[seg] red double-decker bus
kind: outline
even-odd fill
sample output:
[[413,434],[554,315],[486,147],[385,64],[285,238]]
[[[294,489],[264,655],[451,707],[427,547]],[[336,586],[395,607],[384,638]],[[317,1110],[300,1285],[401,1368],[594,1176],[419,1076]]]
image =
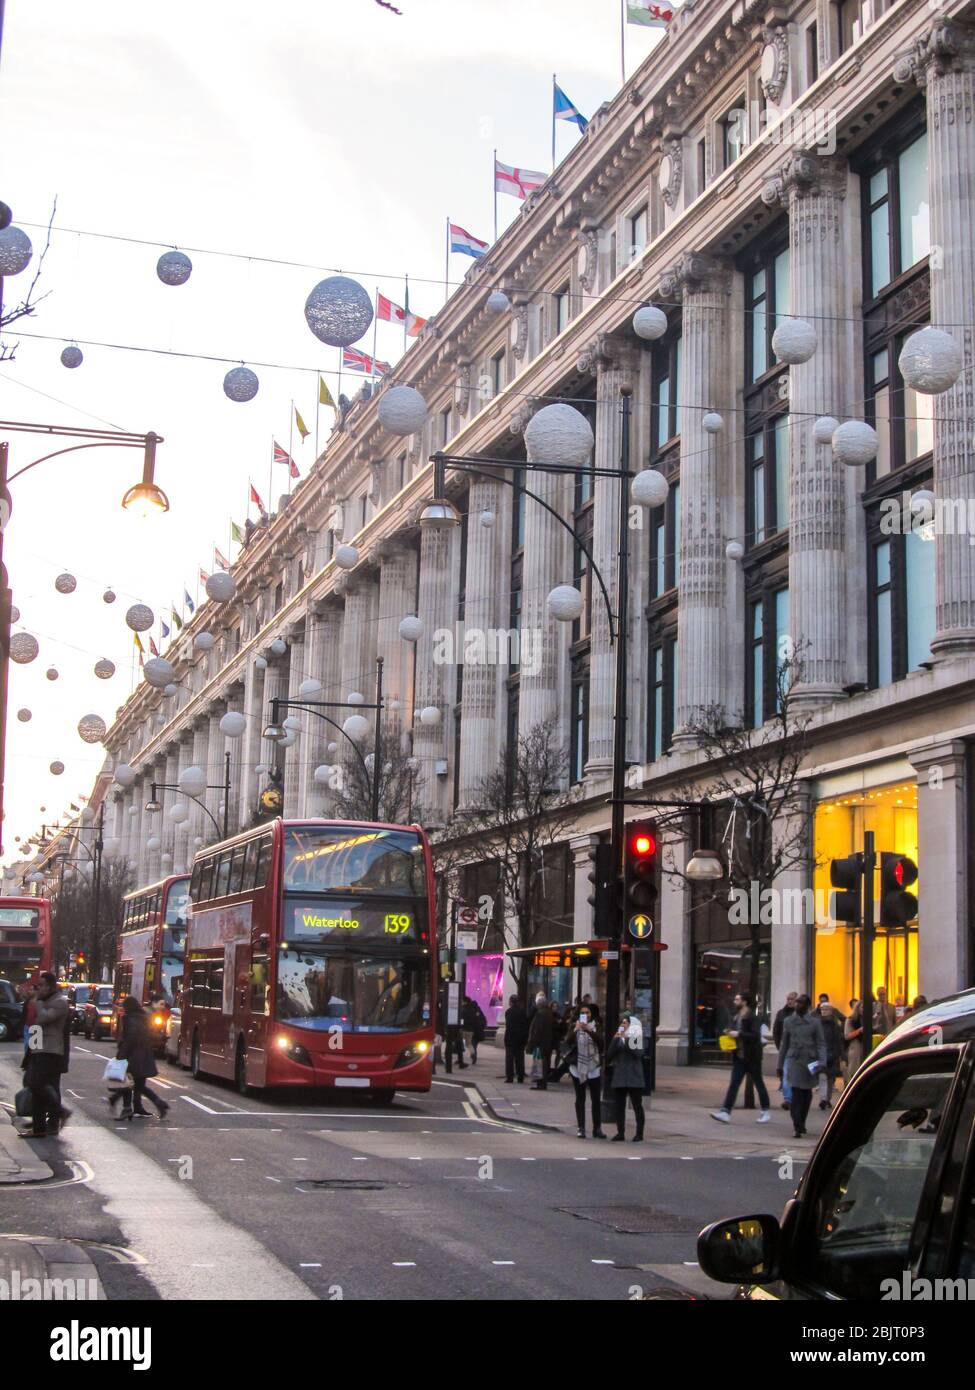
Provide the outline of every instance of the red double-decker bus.
[[[182,980],[189,907],[189,874],[168,877],[150,886],[132,891],[123,899],[123,916],[114,975],[115,1028],[118,1032],[121,1001],[131,994],[143,1005],[160,996],[172,1005]],[[166,1018],[163,1014],[151,1016],[150,1023],[157,1045],[161,1047],[164,1041]]]
[[0,897],[0,977],[9,980],[16,988],[22,985],[39,970],[51,970],[53,957],[50,901],[42,897]]
[[241,1092],[282,1085],[367,1089],[379,1105],[391,1102],[396,1090],[427,1091],[431,1086],[437,963],[433,872],[428,840],[419,827],[327,820],[276,821],[199,852],[193,866],[182,1007],[180,1061],[194,1072],[232,1078]]

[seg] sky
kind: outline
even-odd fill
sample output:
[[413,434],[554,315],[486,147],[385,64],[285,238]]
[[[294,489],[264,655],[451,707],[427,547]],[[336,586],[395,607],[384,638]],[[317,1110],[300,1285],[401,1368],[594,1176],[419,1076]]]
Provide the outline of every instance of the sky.
[[[187,589],[196,599],[199,569],[213,570],[213,544],[233,559],[228,522],[244,523],[249,479],[272,508],[287,485],[286,470],[270,464],[272,436],[292,452],[303,475],[313,463],[318,369],[336,395],[336,351],[317,342],[304,322],[303,303],[316,282],[337,267],[402,304],[404,274],[410,276],[410,308],[426,318],[444,303],[445,218],[490,241],[493,226],[492,149],[507,164],[550,170],[552,74],[586,116],[615,94],[621,81],[619,0],[397,0],[400,17],[367,0],[169,0],[163,7],[120,0],[7,0],[0,69],[0,194],[40,254],[55,198],[55,229],[43,268],[36,314],[7,331],[17,360],[0,363],[0,419],[160,433],[156,478],[170,499],[170,513],[142,523],[120,509],[121,495],[142,474],[140,451],[94,449],[47,461],[15,483],[3,551],[20,623],[41,642],[37,661],[10,668],[2,862],[21,858],[17,843],[88,795],[106,752],[81,741],[76,724],[88,712],[111,721],[134,687],[138,667],[124,611],[136,600],[163,614]],[[221,391],[224,373],[241,360],[255,367],[261,386],[253,402],[232,404]],[[165,287],[155,275],[155,260],[169,246],[188,250],[195,268],[186,286]],[[0,433],[10,441],[10,473],[50,450],[37,435]],[[628,74],[661,38],[659,31],[627,28]],[[381,323],[376,355],[394,363],[402,350],[402,329]],[[225,363],[84,344],[83,340],[231,359]],[[4,282],[5,308],[21,298],[35,265]],[[74,371],[60,365],[60,351],[78,339],[85,361]],[[558,123],[557,159],[578,137],[574,126]],[[518,213],[518,202],[499,194],[500,230]],[[313,434],[303,445],[292,427],[294,401]],[[92,667],[104,656],[118,667],[112,680],[97,680]],[[58,594],[53,581],[63,571],[78,578],[73,594]],[[449,270],[456,283],[473,262],[454,256]],[[301,263],[320,270],[259,263],[258,257]],[[326,439],[332,411],[320,412],[320,441]],[[372,353],[372,328],[359,346]],[[343,392],[360,384],[346,372]]]

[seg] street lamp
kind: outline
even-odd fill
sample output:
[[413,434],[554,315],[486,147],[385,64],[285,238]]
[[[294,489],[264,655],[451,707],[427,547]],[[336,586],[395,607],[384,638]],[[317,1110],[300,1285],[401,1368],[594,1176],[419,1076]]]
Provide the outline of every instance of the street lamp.
[[686,865],[685,874],[686,878],[694,882],[713,882],[721,880],[725,875],[724,865],[716,851],[709,849],[697,849]]

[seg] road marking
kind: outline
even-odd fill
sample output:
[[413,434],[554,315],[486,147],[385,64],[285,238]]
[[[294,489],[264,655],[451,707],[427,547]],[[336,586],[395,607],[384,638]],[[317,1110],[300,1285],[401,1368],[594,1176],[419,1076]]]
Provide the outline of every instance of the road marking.
[[303,1262],[299,1264],[299,1268],[322,1268],[322,1263]]
[[537,1161],[535,1157],[526,1157],[523,1156],[520,1161],[531,1162]]
[[499,1266],[515,1266],[515,1261],[511,1260],[492,1260],[492,1265]]
[[681,1156],[681,1161],[693,1161],[693,1156]]
[[574,1161],[589,1161],[588,1157],[582,1156],[574,1156]]
[[[72,1173],[72,1177],[50,1181],[43,1180],[30,1184],[33,1188],[45,1190],[90,1182],[94,1176],[94,1171],[86,1162],[78,1160],[69,1160],[67,1164]],[[15,1183],[0,1186],[0,1191],[16,1191],[19,1185]]]
[[78,1099],[82,1099],[83,1098],[82,1094],[68,1088],[68,1094]]
[[194,1262],[190,1267],[197,1268],[213,1268],[216,1266],[212,1263],[202,1263]]
[[218,1132],[232,1132],[231,1127],[218,1127]]
[[245,1162],[244,1158],[240,1157],[234,1157],[228,1161],[235,1162]]
[[694,1261],[683,1261],[682,1263],[685,1267],[698,1268],[698,1262]]
[[305,1157],[296,1157],[291,1160],[297,1162],[305,1162],[310,1161]]
[[400,1262],[392,1262],[393,1267],[403,1268],[410,1267],[416,1267],[416,1262],[408,1261],[404,1261]]
[[282,1180],[271,1176],[266,1174],[266,1179],[275,1183],[279,1183],[280,1184]]
[[409,1156],[408,1161],[422,1161],[422,1156]]
[[598,1265],[610,1266],[614,1265],[614,1261],[610,1259],[591,1259],[591,1264]]
[[210,1115],[217,1115],[221,1113],[210,1108],[202,1103],[187,1095],[184,1095],[179,1098]]
[[368,1161],[368,1156],[353,1156],[353,1161]]
[[627,1161],[642,1161],[641,1156],[627,1156]]

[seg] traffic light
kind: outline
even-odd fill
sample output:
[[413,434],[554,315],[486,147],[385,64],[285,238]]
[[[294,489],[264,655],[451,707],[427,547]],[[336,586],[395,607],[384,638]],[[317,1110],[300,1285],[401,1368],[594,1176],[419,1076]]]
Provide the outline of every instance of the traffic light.
[[612,847],[608,842],[600,842],[590,848],[588,853],[593,865],[587,876],[594,887],[587,900],[593,909],[592,920],[594,937],[610,936],[611,930],[611,910],[614,874]]
[[829,911],[831,920],[849,925],[858,926],[860,922],[860,890],[862,871],[862,854],[856,853],[844,858],[832,859],[830,869],[830,883],[833,888],[839,890],[830,894]]
[[881,852],[880,924],[889,927],[904,926],[918,916],[918,901],[916,896],[906,890],[917,881],[918,873],[917,865],[910,858],[891,852]]
[[639,932],[643,938],[651,934],[657,899],[657,837],[654,822],[633,822],[626,827],[624,847],[624,916],[628,925],[636,917],[650,918],[650,929]]

